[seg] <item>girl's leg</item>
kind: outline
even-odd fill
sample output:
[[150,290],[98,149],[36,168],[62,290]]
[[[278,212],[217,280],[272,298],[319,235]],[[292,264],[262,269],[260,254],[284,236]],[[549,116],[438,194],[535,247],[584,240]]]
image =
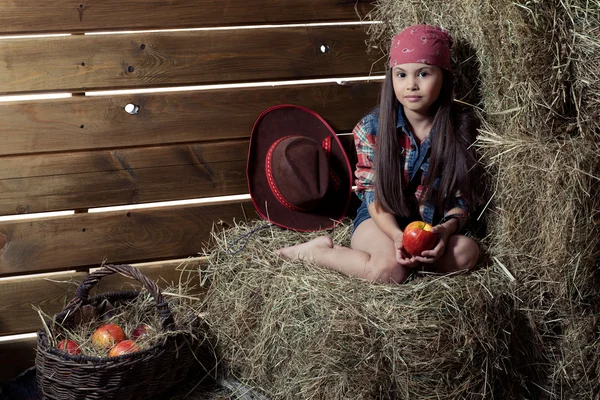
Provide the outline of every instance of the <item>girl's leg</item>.
[[476,242],[464,235],[454,235],[449,238],[443,255],[436,262],[432,264],[432,269],[438,272],[447,273],[471,269],[477,262],[479,255],[479,248]]
[[319,237],[308,242],[278,250],[276,254],[292,260],[299,259],[311,261],[318,265],[332,269],[348,275],[362,278],[372,281],[387,283],[393,282],[402,283],[408,276],[409,270],[397,263],[393,243],[389,237],[379,229],[371,218],[361,223],[356,229],[352,237],[351,248],[334,246],[331,238],[324,236]]

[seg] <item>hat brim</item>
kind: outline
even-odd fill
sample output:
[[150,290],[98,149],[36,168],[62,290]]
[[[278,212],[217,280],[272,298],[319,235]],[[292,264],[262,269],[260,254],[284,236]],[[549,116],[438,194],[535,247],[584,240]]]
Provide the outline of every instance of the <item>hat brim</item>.
[[[274,224],[289,229],[299,231],[317,231],[331,228],[338,224],[346,214],[351,197],[352,185],[352,172],[349,160],[335,132],[320,116],[311,110],[300,106],[286,104],[272,107],[262,113],[255,123],[251,134],[247,166],[247,177],[249,192],[255,207],[260,216]],[[296,211],[288,208],[279,202],[269,187],[266,175],[265,162],[267,153],[272,144],[277,140],[288,135],[299,135],[311,138],[320,143],[326,138],[331,137],[331,148],[329,160],[330,167],[340,179],[341,183],[338,190],[334,190],[332,186],[317,207],[307,212]]]

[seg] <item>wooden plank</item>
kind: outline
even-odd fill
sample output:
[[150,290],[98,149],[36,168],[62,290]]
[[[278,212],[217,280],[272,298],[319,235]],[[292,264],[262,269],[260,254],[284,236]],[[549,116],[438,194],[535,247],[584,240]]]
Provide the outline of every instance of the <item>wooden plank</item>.
[[0,383],[5,383],[10,381],[23,371],[35,364],[35,349],[37,345],[36,337],[4,342],[0,342]]
[[[201,267],[206,265],[206,257],[190,257],[185,259],[169,260],[136,264],[130,264],[137,268],[147,277],[158,284],[161,289],[171,288],[181,284],[190,289],[189,294],[200,296],[204,294],[206,288],[199,285],[199,281],[200,277],[199,272]],[[128,290],[139,290],[143,287],[139,282],[119,275],[111,275],[101,279],[91,292],[92,296],[97,294],[111,291]]]
[[62,153],[9,157],[3,159],[0,171],[0,214],[28,213],[90,208],[106,206],[186,199],[247,193],[246,167],[248,140],[235,140],[217,143],[196,143],[155,147],[132,148],[117,150],[102,150],[91,152]]
[[[308,107],[321,115],[337,132],[348,132],[371,109],[376,106],[381,80],[369,82],[351,82],[346,85],[330,83],[268,87],[245,88],[89,97],[78,96],[64,99],[44,100],[0,103],[0,155],[67,151],[191,142],[237,138],[248,138],[256,118],[266,109],[277,104],[291,103]],[[141,108],[137,114],[131,115],[125,112],[124,107],[129,103],[137,105]]]
[[[0,215],[5,215],[91,208],[97,207],[242,194],[247,193],[246,169],[248,140],[207,143],[90,152],[60,153],[26,156],[7,157],[3,159],[0,171]],[[357,162],[352,135],[343,135],[339,136],[354,168]]]
[[73,272],[68,273],[54,274],[42,277],[23,277],[7,280],[0,280],[0,335],[10,335],[37,331],[41,326],[40,318],[37,311],[33,309],[33,305],[39,307],[42,311],[52,315],[61,310],[73,295],[77,286],[77,282],[81,281],[87,274],[83,272]]
[[[40,318],[33,306],[40,308],[44,314],[52,316],[62,310],[67,302],[72,298],[79,283],[88,275],[84,272],[73,272],[69,273],[52,274],[41,276],[26,276],[0,280],[0,335],[11,335],[36,331],[41,328]],[[178,283],[180,278],[185,282],[189,279],[198,280],[199,258],[182,261],[160,262],[136,267],[149,278],[156,282],[162,290]],[[102,279],[92,291],[91,295],[112,291],[138,289],[141,285],[136,281],[117,275],[112,275]],[[195,294],[200,294],[199,286],[189,292]]]
[[373,8],[365,1],[303,0],[287,0],[283,1],[261,0],[230,0],[225,3],[219,0],[179,0],[175,2],[160,0],[129,0],[125,2],[117,0],[87,1],[44,0],[43,4],[24,1],[0,1],[0,34],[84,32],[97,31],[179,28],[189,28],[202,26],[266,24],[305,22],[355,21],[364,16]]
[[0,275],[14,275],[55,270],[86,266],[97,266],[103,263],[151,261],[155,260],[181,258],[198,255],[206,244],[214,224],[221,226],[233,220],[255,219],[257,216],[251,201],[232,203],[139,209],[127,212],[119,211],[100,213],[85,213],[42,219],[0,222]]
[[[311,78],[356,76],[370,74],[376,55],[367,55],[365,42],[368,36],[361,25],[317,26],[308,27],[169,32],[74,36],[0,40],[0,94],[44,92],[79,92],[103,89],[153,87]],[[327,47],[325,54],[319,49],[323,46]]]

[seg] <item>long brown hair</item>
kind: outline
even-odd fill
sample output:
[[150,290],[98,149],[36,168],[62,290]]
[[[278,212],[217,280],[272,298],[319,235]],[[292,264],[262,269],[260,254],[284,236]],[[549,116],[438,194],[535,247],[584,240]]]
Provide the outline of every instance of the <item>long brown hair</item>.
[[[453,73],[443,69],[443,84],[438,98],[432,106],[435,116],[432,125],[433,134],[429,165],[424,184],[427,189],[427,200],[433,199],[438,212],[442,213],[445,199],[452,197],[459,189],[470,208],[477,207],[482,201],[477,185],[480,180],[476,175],[479,171],[476,156],[471,146],[475,138],[479,122],[473,113],[460,108],[453,100]],[[382,86],[379,110],[379,124],[375,157],[375,168],[376,174],[375,193],[378,204],[386,211],[399,216],[409,216],[410,212],[402,190],[403,168],[399,155],[401,151],[399,137],[405,133],[397,131],[397,117],[400,104],[395,95],[393,86],[391,69],[388,69]],[[436,177],[440,178],[439,185],[434,191],[433,187]]]

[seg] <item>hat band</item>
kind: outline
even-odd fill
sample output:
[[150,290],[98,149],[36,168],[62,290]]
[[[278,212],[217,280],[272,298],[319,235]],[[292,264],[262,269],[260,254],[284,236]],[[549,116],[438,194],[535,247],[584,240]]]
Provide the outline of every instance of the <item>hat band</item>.
[[[340,179],[333,169],[329,168],[329,176],[335,188],[336,192],[340,190],[341,186],[341,181]],[[332,141],[331,137],[327,137],[322,141],[321,145],[325,152],[328,159],[330,158],[331,148],[331,141]]]
[[291,210],[295,211],[304,212],[309,210],[302,208],[298,207],[288,202],[283,196],[277,187],[274,180],[271,166],[272,156],[275,149],[280,142],[294,135],[289,135],[279,139],[273,143],[268,152],[266,156],[266,175],[268,183],[273,194],[282,205]]
[[[272,144],[266,156],[266,165],[265,165],[267,181],[272,192],[279,202],[287,208],[291,210],[302,212],[310,211],[308,209],[296,206],[287,201],[278,189],[274,179],[271,165],[272,163],[272,156],[277,145],[284,140],[295,135],[289,135],[279,139]],[[334,187],[336,192],[340,190],[342,184],[341,180],[333,169],[329,168],[329,177]],[[331,148],[331,137],[327,137],[322,141],[321,145],[328,159],[330,158]]]

